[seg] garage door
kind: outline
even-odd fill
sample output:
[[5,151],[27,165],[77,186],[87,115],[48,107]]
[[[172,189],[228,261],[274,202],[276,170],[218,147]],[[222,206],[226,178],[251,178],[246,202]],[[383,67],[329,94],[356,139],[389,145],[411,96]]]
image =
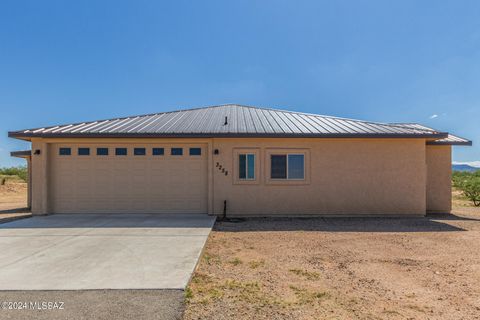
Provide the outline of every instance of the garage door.
[[134,212],[143,213],[207,213],[207,146],[199,144],[177,144],[173,145],[159,144],[131,145],[111,144],[106,145],[88,144],[52,144],[50,151],[51,158],[50,177],[51,181],[50,198],[54,213],[81,213],[85,212],[100,213]]

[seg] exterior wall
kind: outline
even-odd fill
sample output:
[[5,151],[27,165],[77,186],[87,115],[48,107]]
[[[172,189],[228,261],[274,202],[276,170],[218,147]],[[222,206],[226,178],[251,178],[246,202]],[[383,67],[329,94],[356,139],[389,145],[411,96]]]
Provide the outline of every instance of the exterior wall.
[[[327,215],[424,215],[426,211],[426,154],[425,139],[347,139],[291,138],[287,139],[271,138],[159,139],[80,139],[36,139],[32,143],[32,214],[51,214],[50,200],[51,187],[50,174],[54,169],[49,158],[49,145],[53,143],[137,143],[141,144],[150,143],[205,143],[208,147],[208,214],[222,215],[224,200],[227,200],[227,215],[310,215],[314,214]],[[291,151],[305,153],[306,181],[270,181],[269,176],[269,162],[266,155],[280,151]],[[257,154],[256,160],[257,180],[247,184],[238,181],[237,161],[235,155],[240,150],[247,150]],[[34,155],[36,149],[42,150],[40,155]],[[213,154],[215,149],[219,149],[219,154]],[[222,166],[223,171],[216,166]]]
[[[49,214],[48,201],[48,145],[40,139],[32,140],[31,178],[31,191],[32,189],[31,206],[32,214],[37,215]],[[40,154],[34,154],[36,150],[40,150]]]
[[[425,140],[419,139],[300,139],[214,139],[213,149],[219,149],[219,154],[214,156],[214,164],[218,163],[230,173],[227,177],[221,170],[214,169],[214,213],[220,216],[223,212],[224,199],[227,201],[227,215],[290,215],[294,214],[307,215],[313,214],[332,215],[424,215],[426,210],[426,189]],[[276,183],[269,180],[269,163],[267,153],[291,150],[297,152],[306,152],[306,181],[302,182],[297,181]],[[256,183],[244,184],[235,184],[235,178],[238,173],[234,166],[233,155],[241,148],[248,152],[254,151],[260,155],[257,159],[258,174]]]
[[30,208],[31,208],[32,204],[32,184],[31,186],[32,178],[32,169],[31,158],[30,156],[26,158],[27,164],[28,175],[27,190],[27,207]]
[[426,148],[427,174],[427,186],[426,184],[427,192],[426,194],[427,198],[427,212],[438,213],[449,213],[451,210],[451,176],[452,172],[451,165],[451,146],[447,145],[427,145]]

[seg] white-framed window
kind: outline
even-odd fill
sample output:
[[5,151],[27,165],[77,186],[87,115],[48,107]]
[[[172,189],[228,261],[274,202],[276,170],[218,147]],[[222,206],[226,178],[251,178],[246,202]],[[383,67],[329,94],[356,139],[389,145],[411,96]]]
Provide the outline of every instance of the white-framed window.
[[295,154],[270,154],[270,178],[273,180],[305,180],[305,154]]
[[255,180],[255,154],[251,153],[240,153],[238,156],[238,167],[239,165],[238,172],[239,176],[238,177],[239,180]]

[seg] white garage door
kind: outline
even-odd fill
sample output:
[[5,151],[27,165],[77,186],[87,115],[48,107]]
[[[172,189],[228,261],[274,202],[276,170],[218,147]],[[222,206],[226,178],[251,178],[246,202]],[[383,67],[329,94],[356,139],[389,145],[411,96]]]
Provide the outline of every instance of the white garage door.
[[134,212],[145,213],[207,213],[207,146],[203,144],[147,144],[143,145],[131,144],[74,144],[53,144],[50,151],[51,159],[50,175],[51,181],[50,197],[53,211],[57,213],[81,213],[85,212],[100,213]]

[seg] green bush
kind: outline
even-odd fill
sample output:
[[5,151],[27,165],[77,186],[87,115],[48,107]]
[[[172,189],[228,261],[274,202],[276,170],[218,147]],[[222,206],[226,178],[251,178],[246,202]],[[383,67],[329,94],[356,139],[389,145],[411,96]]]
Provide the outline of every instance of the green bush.
[[26,166],[16,166],[18,167],[0,168],[0,175],[9,176],[17,176],[21,179],[25,181],[29,180],[28,179],[28,171]]
[[473,202],[475,206],[480,206],[480,169],[475,172],[454,172],[452,175],[452,182],[453,186],[461,190],[466,197]]

